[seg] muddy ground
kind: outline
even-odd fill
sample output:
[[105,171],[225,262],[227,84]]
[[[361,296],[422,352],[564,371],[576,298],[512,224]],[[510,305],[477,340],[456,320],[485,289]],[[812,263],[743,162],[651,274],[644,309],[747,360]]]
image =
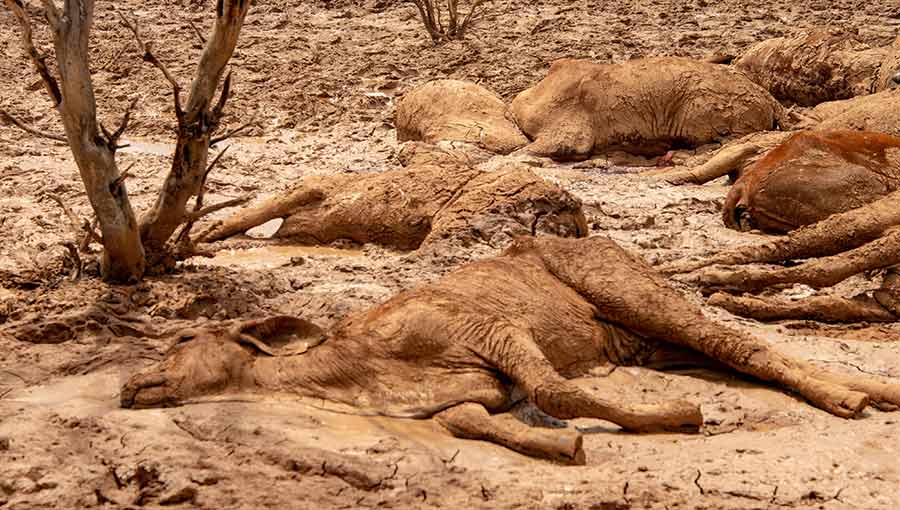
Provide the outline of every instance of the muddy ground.
[[[0,508],[158,507],[209,508],[458,508],[661,509],[842,508],[893,509],[900,506],[900,415],[869,411],[857,421],[835,418],[783,393],[742,378],[703,371],[664,373],[626,367],[579,384],[647,399],[685,398],[702,403],[706,424],[701,435],[633,435],[596,420],[573,420],[586,434],[587,467],[564,467],[532,460],[491,444],[451,439],[434,423],[348,415],[322,402],[239,397],[168,410],[119,410],[117,390],[126,377],[162,356],[174,330],[206,321],[288,312],[325,325],[496,250],[419,254],[392,253],[376,247],[274,248],[254,239],[229,240],[215,260],[192,259],[173,274],[132,287],[109,287],[92,278],[67,280],[59,242],[74,238],[67,219],[50,195],[57,195],[82,219],[90,212],[76,169],[65,147],[0,126],[0,268],[38,286],[34,289],[0,288]],[[508,98],[540,78],[556,57],[583,57],[609,63],[640,56],[734,54],[753,42],[819,24],[858,30],[861,39],[876,46],[891,42],[900,24],[900,1],[576,1],[497,2],[465,40],[434,47],[419,25],[411,5],[389,0],[289,2],[259,1],[249,16],[233,65],[236,84],[228,122],[233,127],[255,117],[260,127],[233,142],[223,165],[211,178],[208,201],[283,192],[305,174],[380,171],[397,165],[392,117],[396,97],[415,85],[436,77],[464,78],[482,83]],[[536,171],[582,198],[593,233],[610,236],[656,263],[755,238],[724,229],[718,212],[727,190],[725,182],[679,187],[652,182],[600,158],[595,165],[558,165],[535,159]],[[150,205],[167,168],[173,124],[170,91],[155,69],[141,62],[127,30],[117,23],[112,2],[99,2],[92,57],[102,118],[111,126],[133,96],[140,100],[119,166],[134,165],[127,186],[138,211]],[[832,326],[808,321],[763,325],[707,307],[710,317],[764,336],[785,350],[836,370],[900,377],[900,327],[893,325]],[[139,18],[144,36],[185,86],[202,45],[190,24],[205,32],[213,21],[207,0],[150,2],[128,0],[114,4]],[[13,19],[0,8],[0,105],[41,130],[59,133],[61,128],[20,49]],[[849,294],[878,286],[878,275],[859,276],[828,292]],[[693,289],[676,283],[691,299],[702,301]],[[46,32],[36,34],[46,48]]]

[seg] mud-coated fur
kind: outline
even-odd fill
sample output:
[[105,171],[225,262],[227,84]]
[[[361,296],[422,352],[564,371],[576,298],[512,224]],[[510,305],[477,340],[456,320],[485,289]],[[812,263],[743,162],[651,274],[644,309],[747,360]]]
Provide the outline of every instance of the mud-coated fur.
[[505,103],[496,94],[477,84],[458,80],[435,80],[418,87],[405,94],[397,106],[395,123],[398,141],[421,141],[432,143],[443,141],[460,141],[474,144],[491,152],[505,154],[525,145],[528,141],[515,124],[507,118]]
[[731,135],[740,135],[772,129],[781,117],[782,108],[769,93],[730,67],[686,59],[669,57],[640,59],[612,65],[598,64],[583,60],[565,59],[554,62],[547,75],[541,82],[518,95],[510,106],[519,126],[533,142],[527,149],[536,154],[562,159],[583,159],[595,152],[611,149],[646,155],[660,155],[672,148],[690,148]]
[[485,172],[445,159],[436,163],[418,164],[407,168],[366,175],[341,175],[306,177],[290,193],[272,198],[237,212],[206,237],[206,242],[224,239],[276,218],[285,219],[274,236],[304,245],[328,244],[339,239],[361,244],[373,243],[396,249],[411,250],[450,242],[463,245],[486,244],[497,247],[508,245],[511,235],[546,233],[567,237],[586,236],[587,225],[578,200],[556,185],[546,181],[523,165],[509,164],[493,172]]
[[900,138],[879,133],[850,131],[799,132],[773,149],[745,171],[730,190],[723,209],[723,218],[726,225],[739,230],[760,229],[768,232],[783,233],[804,225],[815,223],[831,215],[857,208],[875,201],[900,188]]
[[809,115],[813,121],[818,121],[812,128],[818,131],[851,130],[868,131],[900,136],[900,88],[895,88],[876,93],[860,96],[845,100],[823,103],[815,107]]
[[845,99],[874,92],[880,68],[891,52],[891,48],[872,48],[858,40],[855,35],[835,29],[816,29],[791,37],[783,37],[765,40],[750,47],[733,65],[751,80],[767,89],[775,98],[807,106],[813,106],[822,102]]

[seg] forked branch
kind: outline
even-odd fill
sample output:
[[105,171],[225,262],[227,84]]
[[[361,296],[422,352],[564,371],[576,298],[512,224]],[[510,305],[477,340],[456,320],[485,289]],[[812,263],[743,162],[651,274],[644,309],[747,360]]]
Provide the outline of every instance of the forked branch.
[[[446,7],[441,7],[440,2],[443,0],[409,0],[417,7],[422,21],[432,40],[436,44],[447,40],[463,38],[468,27],[484,10],[485,0],[471,0],[469,13],[460,21],[458,0],[446,0]],[[443,20],[442,9],[446,9],[447,26]]]
[[139,28],[137,21],[130,20],[120,11],[116,11],[120,18],[123,25],[129,29],[133,34],[140,53],[141,52],[143,61],[150,63],[160,70],[160,71],[172,87],[175,112],[180,123],[183,118],[184,114],[182,108],[180,98],[180,93],[181,89],[178,83],[168,70],[166,66],[158,59],[152,51],[152,44],[144,42],[140,35]]
[[257,122],[254,120],[246,123],[217,137],[211,138],[210,143],[210,148],[221,142],[229,139],[243,132],[248,128],[257,126]]
[[154,206],[141,220],[142,235],[146,246],[153,252],[163,249],[177,228],[191,218],[187,205],[190,198],[200,193],[208,170],[207,162],[210,145],[235,134],[229,133],[217,139],[213,137],[219,126],[232,89],[232,79],[230,73],[224,80],[218,100],[214,102],[216,91],[225,74],[225,69],[235,49],[244,20],[252,2],[248,0],[218,0],[216,6],[217,18],[197,68],[183,117],[179,119],[178,136],[172,167],[159,198]]
[[[36,69],[61,118],[69,145],[77,165],[91,205],[98,219],[104,242],[104,255],[101,266],[105,278],[120,282],[137,281],[143,276],[145,266],[144,253],[133,211],[115,162],[115,144],[108,144],[113,135],[99,125],[96,114],[96,104],[90,71],[88,42],[93,21],[94,0],[65,0],[61,11],[54,5],[53,0],[41,0],[52,32],[58,67],[58,81],[52,74],[44,59],[37,51],[33,43],[30,22],[21,0],[3,0],[18,22],[22,32],[22,45]],[[100,136],[101,130],[106,136],[106,141]]]

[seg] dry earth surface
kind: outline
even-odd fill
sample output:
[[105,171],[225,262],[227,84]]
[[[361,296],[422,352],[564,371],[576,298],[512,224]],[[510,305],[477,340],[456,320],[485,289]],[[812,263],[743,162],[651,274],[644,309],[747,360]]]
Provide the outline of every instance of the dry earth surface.
[[[171,341],[166,333],[208,320],[292,313],[328,326],[347,313],[380,302],[393,293],[433,279],[469,260],[497,253],[492,247],[452,253],[403,254],[372,247],[309,249],[267,246],[255,239],[230,240],[217,258],[191,260],[173,274],[132,287],[110,287],[91,277],[73,283],[57,265],[72,234],[61,208],[48,196],[56,195],[86,219],[89,205],[67,148],[0,126],[0,270],[43,278],[43,287],[0,291],[0,508],[158,507],[207,508],[383,508],[734,509],[768,508],[889,509],[900,507],[900,415],[869,411],[857,421],[834,418],[786,394],[745,379],[703,371],[661,373],[626,367],[579,384],[647,399],[683,398],[702,403],[706,424],[701,435],[634,435],[594,419],[571,422],[586,433],[587,467],[565,467],[532,460],[491,444],[450,438],[435,423],[349,415],[312,400],[234,398],[167,410],[119,410],[117,389],[127,376],[160,358]],[[286,2],[259,1],[250,14],[232,64],[237,86],[227,122],[233,127],[255,117],[260,126],[248,136],[234,140],[221,168],[210,178],[208,202],[241,196],[281,193],[306,174],[379,171],[397,166],[392,120],[396,97],[428,79],[448,77],[477,81],[508,99],[542,77],[555,58],[577,56],[611,63],[642,56],[735,53],[757,41],[821,24],[857,30],[861,39],[875,46],[890,43],[900,25],[900,2],[732,0],[576,1],[496,2],[464,41],[433,46],[416,18],[413,5],[389,0]],[[141,61],[128,31],[118,23],[114,8],[133,12],[160,57],[186,86],[202,45],[190,24],[206,33],[214,6],[207,0],[99,2],[92,57],[102,117],[111,125],[133,97],[140,99],[119,167],[134,164],[127,187],[139,211],[150,205],[166,171],[174,123],[169,88],[156,70]],[[723,228],[718,212],[728,189],[723,179],[705,186],[676,187],[649,181],[601,157],[575,166],[534,159],[537,172],[583,199],[592,233],[606,235],[657,263],[754,238]],[[785,350],[837,370],[900,377],[900,328],[894,325],[832,326],[808,321],[763,325],[707,307],[710,317],[764,336]],[[61,128],[19,46],[16,26],[6,9],[0,11],[0,106],[45,131],[60,133]],[[828,292],[852,293],[877,286],[878,274],[855,278]],[[126,319],[103,323],[113,310]],[[683,284],[679,288],[699,302],[701,297]],[[37,39],[47,48],[47,33],[41,29]]]

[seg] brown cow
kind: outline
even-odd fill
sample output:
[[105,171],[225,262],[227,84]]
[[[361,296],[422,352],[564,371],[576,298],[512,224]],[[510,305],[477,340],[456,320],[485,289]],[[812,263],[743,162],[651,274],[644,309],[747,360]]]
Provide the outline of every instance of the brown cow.
[[847,131],[803,132],[793,135],[744,171],[728,194],[723,211],[723,219],[729,227],[740,230],[760,229],[767,232],[784,233],[801,226],[817,222],[833,214],[850,210],[872,202],[900,188],[900,138],[879,133]]
[[642,155],[660,155],[673,148],[691,148],[733,135],[742,135],[775,128],[783,114],[782,108],[769,93],[730,67],[687,59],[666,57],[638,59],[618,64],[599,64],[584,60],[564,59],[554,62],[547,75],[541,82],[519,94],[509,108],[521,129],[533,142],[525,148],[528,152],[557,159],[585,159],[596,153],[608,150],[619,150]]
[[892,79],[896,72],[896,47],[873,48],[862,42],[854,34],[831,28],[806,31],[792,37],[782,37],[765,40],[750,47],[733,64],[751,80],[767,89],[778,99],[792,102],[805,106],[812,106],[825,101],[839,100],[890,88],[894,83]]
[[[517,399],[527,398],[545,413],[560,419],[587,417],[605,419],[630,430],[696,430],[704,423],[698,404],[684,401],[644,404],[582,390],[566,378],[585,374],[598,364],[652,364],[693,353],[693,359],[713,359],[737,371],[792,389],[820,408],[839,416],[854,417],[870,403],[887,410],[900,406],[900,385],[860,373],[850,377],[830,373],[787,355],[743,331],[712,322],[640,259],[603,237],[577,239],[519,237],[503,256],[469,264],[432,284],[403,292],[381,305],[347,318],[327,333],[303,320],[286,317],[240,323],[183,335],[162,362],[128,381],[120,392],[123,407],[179,406],[201,396],[250,391],[303,395],[348,404],[362,411],[394,416],[436,419],[457,437],[491,441],[526,454],[569,463],[585,463],[580,434],[574,430],[531,428],[505,413]],[[308,352],[291,347],[305,340],[314,345]]]

